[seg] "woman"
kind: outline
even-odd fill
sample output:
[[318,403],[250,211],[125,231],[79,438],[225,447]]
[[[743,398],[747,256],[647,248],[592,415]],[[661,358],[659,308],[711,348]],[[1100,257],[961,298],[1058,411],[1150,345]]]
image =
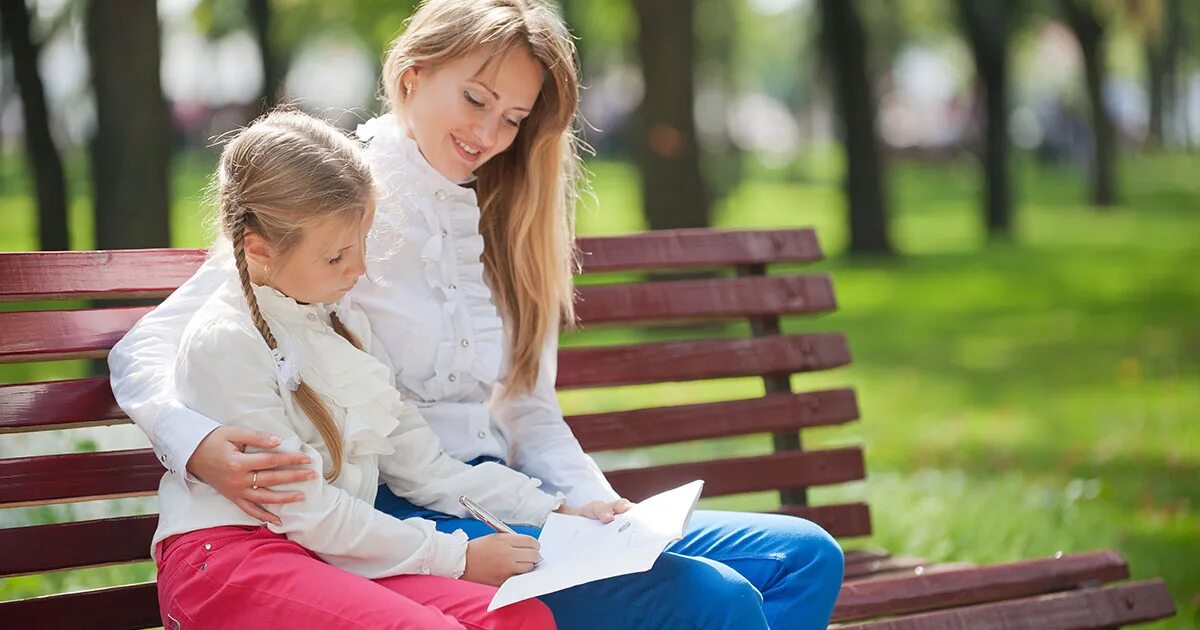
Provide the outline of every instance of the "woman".
[[[627,507],[565,425],[554,394],[558,322],[573,320],[571,278],[573,255],[571,216],[577,157],[572,124],[579,104],[573,45],[563,22],[547,5],[531,0],[433,0],[423,3],[389,51],[383,76],[389,114],[364,125],[360,135],[371,142],[366,155],[380,187],[376,226],[370,235],[368,275],[352,292],[396,365],[396,386],[419,407],[450,455],[466,462],[501,461],[564,494],[568,505],[584,506],[603,519]],[[598,620],[618,628],[825,628],[840,587],[843,557],[835,541],[815,524],[793,517],[697,511],[687,536],[668,550],[651,571],[593,583],[544,597],[560,627],[594,627]],[[295,495],[273,493],[266,488],[294,480],[280,466],[295,463],[290,454],[246,455],[239,452],[245,444],[270,448],[269,436],[225,427],[182,406],[164,374],[194,303],[212,290],[204,268],[136,327],[109,355],[117,401],[150,437],[161,459],[181,484],[203,480],[251,514],[269,521],[272,515],[259,505],[295,500]],[[435,519],[440,530],[482,535],[481,523],[427,512],[382,490],[376,507],[397,517],[423,516]]]

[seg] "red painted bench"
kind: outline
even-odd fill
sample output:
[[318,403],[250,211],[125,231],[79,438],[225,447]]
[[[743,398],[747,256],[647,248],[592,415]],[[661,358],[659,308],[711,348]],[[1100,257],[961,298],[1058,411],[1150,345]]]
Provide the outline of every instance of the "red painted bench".
[[[772,453],[608,471],[615,488],[634,500],[693,478],[706,479],[706,497],[778,490],[779,512],[816,520],[841,539],[869,535],[871,527],[867,504],[807,505],[806,488],[864,479],[863,451],[858,446],[805,451],[799,435],[804,428],[845,424],[858,418],[855,394],[850,387],[793,393],[791,375],[845,366],[852,360],[847,342],[841,333],[783,334],[779,317],[825,313],[837,307],[828,275],[796,273],[794,264],[767,276],[768,264],[817,262],[823,254],[811,229],[768,231],[689,230],[581,240],[586,274],[611,273],[579,288],[579,315],[588,329],[670,323],[672,341],[618,345],[569,343],[560,353],[559,388],[576,389],[752,376],[761,378],[765,394],[746,399],[573,416],[567,419],[587,451],[608,451],[746,434],[772,434]],[[1109,628],[1172,616],[1175,607],[1161,579],[1129,583],[1126,561],[1115,551],[1077,553],[991,566],[938,565],[861,550],[846,553],[846,578],[834,619],[855,628]],[[193,250],[0,254],[0,302],[162,298],[183,282],[203,260],[203,252]],[[148,449],[0,459],[0,508],[154,494],[163,469]],[[146,560],[157,517],[149,515],[0,529],[0,578]],[[99,307],[68,310],[35,310],[0,313],[0,363],[101,357],[149,307]],[[0,433],[20,433],[128,422],[114,402],[105,376],[73,380],[0,385]],[[137,628],[159,625],[154,583],[140,583],[0,603],[4,627],[75,627]],[[643,271],[719,270],[708,279],[646,281]],[[750,335],[735,336],[743,328],[712,325],[719,320],[750,323]]]

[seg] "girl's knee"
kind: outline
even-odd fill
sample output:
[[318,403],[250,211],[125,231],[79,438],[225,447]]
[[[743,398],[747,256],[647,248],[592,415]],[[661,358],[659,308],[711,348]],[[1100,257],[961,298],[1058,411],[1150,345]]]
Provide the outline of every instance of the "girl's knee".
[[553,616],[549,608],[542,601],[535,599],[530,599],[503,607],[487,614],[485,628],[524,630],[553,630],[556,626]]

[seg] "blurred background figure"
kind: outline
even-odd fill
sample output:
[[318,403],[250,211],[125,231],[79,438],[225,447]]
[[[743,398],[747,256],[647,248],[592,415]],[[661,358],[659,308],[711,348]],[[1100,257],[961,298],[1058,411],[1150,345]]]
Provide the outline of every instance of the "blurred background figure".
[[[1170,627],[1191,627],[1200,608],[1200,268],[1200,4],[1187,0],[561,0],[558,4],[577,36],[584,81],[582,134],[592,148],[590,188],[578,216],[581,235],[709,226],[727,228],[815,226],[828,257],[817,269],[834,273],[841,310],[821,321],[786,321],[787,328],[846,330],[855,353],[853,367],[808,381],[855,385],[864,422],[816,432],[816,444],[866,440],[871,468],[866,484],[813,490],[821,498],[868,497],[877,515],[872,543],[934,560],[1004,561],[1068,550],[1120,547],[1139,576],[1165,576],[1181,611]],[[0,0],[0,251],[203,246],[210,240],[204,191],[217,154],[214,140],[282,101],[350,128],[380,111],[378,78],[384,49],[414,7],[412,0]],[[563,393],[568,412],[599,411],[674,399],[702,401],[742,396],[758,387],[750,378],[703,390],[685,385]],[[0,458],[141,442],[128,426],[0,437]],[[751,454],[770,450],[754,437],[601,457],[604,466],[699,459],[716,447]],[[0,599],[24,597],[69,585],[99,586],[124,567],[0,581]],[[123,509],[99,504],[6,511],[0,526],[80,518],[85,510]],[[0,383],[77,377],[92,365],[0,366]],[[710,500],[709,508],[769,509],[770,496]]]

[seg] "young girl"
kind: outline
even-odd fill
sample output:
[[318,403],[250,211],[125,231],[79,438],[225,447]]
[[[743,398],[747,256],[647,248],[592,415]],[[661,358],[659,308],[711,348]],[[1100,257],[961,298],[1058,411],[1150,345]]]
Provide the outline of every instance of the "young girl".
[[[538,558],[537,541],[526,536],[494,535],[469,541],[463,532],[440,532],[424,519],[398,520],[372,508],[381,479],[411,500],[454,513],[455,498],[463,492],[513,520],[539,522],[562,501],[537,489],[538,482],[500,465],[471,467],[445,455],[420,414],[394,389],[392,373],[361,312],[349,306],[345,296],[364,270],[365,237],[373,219],[375,201],[370,173],[354,143],[330,126],[293,111],[274,112],[237,134],[221,155],[217,178],[220,228],[233,250],[210,263],[223,278],[184,328],[173,379],[180,402],[198,412],[279,436],[279,448],[301,454],[306,463],[295,467],[300,479],[284,487],[303,493],[303,500],[275,506],[273,523],[266,527],[205,484],[179,483],[166,474],[159,490],[161,513],[154,543],[164,627],[385,627],[389,628],[554,627],[548,609],[533,600],[487,614],[494,583],[531,568]],[[252,486],[267,482],[264,474],[252,474]]]
[[[396,387],[415,402],[449,454],[462,462],[502,464],[541,480],[548,489],[564,493],[568,504],[603,519],[627,507],[571,434],[555,398],[558,323],[572,320],[573,243],[571,225],[577,157],[573,122],[577,112],[578,91],[572,39],[561,20],[546,3],[534,0],[429,0],[422,3],[387,54],[383,85],[390,113],[364,124],[359,136],[370,141],[366,156],[380,187],[378,218],[370,236],[372,256],[366,277],[350,293],[365,310],[383,346],[396,361]],[[839,591],[844,563],[837,543],[816,524],[788,516],[697,511],[687,536],[667,550],[651,571],[587,584],[544,597],[561,628],[825,628]],[[132,331],[109,355],[117,401],[146,432],[178,484],[198,477],[251,514],[269,520],[262,506],[293,501],[293,495],[263,489],[290,479],[288,470],[273,470],[290,456],[241,453],[243,444],[270,446],[265,435],[219,424],[223,416],[189,409],[161,374],[173,356],[195,303],[214,290],[209,270],[203,269]],[[439,532],[462,530],[472,537],[489,533],[487,526],[433,505],[430,509],[381,487],[375,507],[399,518],[422,516],[436,521]]]

